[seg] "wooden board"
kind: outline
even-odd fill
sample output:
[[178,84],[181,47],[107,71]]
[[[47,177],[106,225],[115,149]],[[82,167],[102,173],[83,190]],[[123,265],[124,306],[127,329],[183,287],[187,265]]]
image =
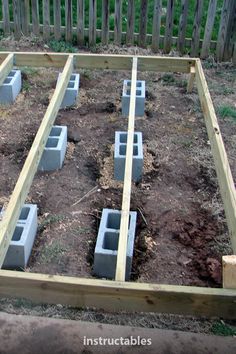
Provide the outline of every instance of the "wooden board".
[[31,0],[32,8],[32,28],[34,35],[38,36],[40,32],[39,14],[39,4],[38,0]]
[[82,0],[77,0],[77,40],[79,45],[84,45],[84,1]]
[[224,48],[226,39],[227,28],[230,14],[229,13],[228,8],[230,7],[232,0],[224,0],[224,2],[222,8],[221,15],[220,26],[218,34],[217,42],[216,55],[218,61],[222,61],[224,52]]
[[180,54],[184,54],[185,48],[186,48],[185,43],[185,39],[187,23],[187,17],[189,2],[189,0],[181,0],[181,13],[179,21],[179,25],[178,42],[177,47],[180,53]]
[[10,23],[9,6],[9,0],[3,0],[2,3],[3,20],[4,26],[3,25],[4,34],[6,35],[10,34]]
[[21,27],[20,10],[20,4],[18,0],[12,0],[13,7],[13,11],[14,27],[14,35],[15,39],[19,39],[21,36]]
[[121,43],[122,29],[122,0],[116,0],[115,3],[115,18],[114,35],[114,39],[116,44],[118,45]]
[[130,45],[134,43],[134,27],[135,11],[135,7],[134,0],[130,0],[128,1],[127,18],[127,25],[126,42],[129,46]]
[[174,0],[168,0],[167,6],[166,23],[165,33],[164,46],[164,53],[169,53],[171,49],[172,41],[173,22],[174,12]]
[[102,43],[103,45],[107,45],[109,40],[109,0],[103,0],[102,5]]
[[55,40],[60,40],[61,38],[61,0],[53,0],[54,8],[54,34]]
[[217,119],[214,108],[207,85],[203,70],[199,59],[197,59],[195,68],[196,70],[196,80],[199,97],[201,104],[210,143],[215,165],[218,181],[223,202],[232,246],[235,255],[236,253],[236,194],[235,187],[227,156],[223,141]]
[[0,69],[0,85],[2,85],[7,76],[13,67],[14,61],[14,53],[10,53],[12,54],[8,54],[2,63],[1,62]]
[[96,11],[97,1],[95,0],[90,0],[89,5],[89,44],[90,46],[94,46],[96,43]]
[[68,83],[73,69],[73,55],[70,55],[68,58],[62,74],[46,112],[25,162],[5,212],[1,223],[0,236],[0,267],[2,266],[7,251],[22,207],[25,201],[35,174],[52,126],[61,104]]
[[215,289],[198,287],[137,283],[78,278],[62,276],[57,276],[0,270],[0,297],[18,297],[27,299],[41,303],[61,304],[70,305],[74,307],[91,308],[103,309],[107,311],[127,311],[169,313],[185,315],[216,317],[222,317],[226,319],[236,319],[236,290],[222,289],[217,288]]
[[162,4],[162,0],[156,0],[154,1],[153,18],[152,37],[152,49],[154,52],[158,51],[160,43],[160,32],[161,22]]
[[66,25],[66,33],[65,38],[67,42],[72,42],[72,0],[65,0],[65,7],[66,19],[65,17]]
[[136,94],[137,71],[137,67],[138,63],[137,56],[133,58],[132,70],[130,100],[129,110],[128,125],[127,137],[126,154],[125,163],[124,180],[122,200],[121,216],[119,237],[117,257],[116,272],[115,280],[120,281],[124,281],[125,279],[126,262],[127,248],[128,232],[129,224],[130,202],[131,198],[132,176],[133,152],[133,142],[134,136],[135,116]]
[[201,22],[202,16],[203,4],[203,0],[196,0],[195,15],[194,20],[193,31],[191,49],[191,56],[197,56],[199,55],[200,37]]
[[227,289],[236,289],[236,255],[232,255],[228,256],[224,256],[222,257],[223,275],[223,287]]
[[204,37],[201,52],[201,58],[205,58],[208,56],[210,47],[211,38],[214,24],[216,12],[217,0],[210,0],[209,2],[208,11],[207,20],[205,28]]
[[50,35],[50,0],[43,0],[43,36],[45,40],[48,40]]
[[139,35],[139,46],[144,47],[146,47],[146,41],[147,27],[148,9],[148,0],[141,0],[140,17]]

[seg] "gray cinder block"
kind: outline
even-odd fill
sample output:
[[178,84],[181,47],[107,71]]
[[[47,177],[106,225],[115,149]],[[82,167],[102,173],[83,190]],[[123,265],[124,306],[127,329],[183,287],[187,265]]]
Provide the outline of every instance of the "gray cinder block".
[[0,87],[0,104],[12,104],[21,90],[22,85],[21,72],[20,70],[11,70],[7,77],[3,83]]
[[[127,132],[123,132],[117,131],[119,132],[115,132],[115,139],[114,162],[114,178],[117,180],[124,180],[125,160],[126,156],[127,140]],[[133,154],[132,175],[132,181],[138,182],[142,179],[143,159],[143,153],[142,132],[134,132]]]
[[66,151],[67,143],[67,127],[65,126],[53,126],[49,135],[47,142],[45,146],[44,151],[39,164],[38,169],[38,170],[43,171],[50,171],[62,168],[63,163]]
[[[69,82],[60,108],[64,108],[73,106],[76,102],[77,97],[79,92],[79,87],[80,75],[75,73],[73,73],[70,78],[70,80]],[[61,73],[59,73],[57,82],[57,84],[61,76]]]
[[[143,81],[137,80],[136,85],[136,99],[135,116],[142,116],[144,115],[145,105],[145,81]],[[131,87],[131,80],[124,80],[122,96],[122,116],[127,117],[129,114],[130,97]]]
[[[103,209],[102,216],[99,228],[94,257],[94,274],[98,276],[111,279],[115,278],[117,255],[119,236],[121,215],[121,211],[117,210],[107,209]],[[130,279],[131,270],[135,236],[136,223],[137,213],[132,211],[131,210],[129,218],[129,223],[128,238],[127,247],[126,270],[126,280]]]
[[24,204],[22,209],[15,229],[3,264],[3,268],[23,268],[27,265],[31,252],[35,238],[37,230],[37,205],[31,204]]

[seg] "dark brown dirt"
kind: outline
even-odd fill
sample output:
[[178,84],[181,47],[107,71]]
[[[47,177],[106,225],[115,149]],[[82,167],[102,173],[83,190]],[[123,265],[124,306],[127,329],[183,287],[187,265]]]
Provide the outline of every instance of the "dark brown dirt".
[[[187,95],[184,88],[177,83],[187,78],[183,75],[174,74],[175,84],[167,85],[163,74],[139,73],[138,78],[146,80],[147,93],[146,112],[145,117],[136,119],[136,130],[143,133],[145,152],[145,166],[142,182],[132,186],[131,210],[138,211],[138,218],[132,274],[133,281],[204,286],[221,286],[221,257],[230,250],[226,226],[205,127],[196,94]],[[121,208],[122,184],[113,181],[112,150],[115,130],[127,130],[127,120],[121,117],[121,99],[122,80],[130,76],[129,72],[95,71],[81,71],[80,97],[77,104],[73,109],[61,110],[58,115],[55,124],[68,126],[68,147],[63,169],[50,173],[37,173],[28,197],[27,202],[37,203],[39,210],[39,227],[31,258],[26,271],[87,277],[92,277],[93,254],[102,208]],[[38,69],[33,72],[25,72],[23,78],[23,90],[13,107],[0,107],[1,134],[0,147],[1,172],[0,177],[0,205],[6,205],[41,121],[56,83],[57,70]],[[224,122],[223,131],[228,135],[232,127],[230,122]],[[234,161],[232,150],[230,150],[230,163]]]

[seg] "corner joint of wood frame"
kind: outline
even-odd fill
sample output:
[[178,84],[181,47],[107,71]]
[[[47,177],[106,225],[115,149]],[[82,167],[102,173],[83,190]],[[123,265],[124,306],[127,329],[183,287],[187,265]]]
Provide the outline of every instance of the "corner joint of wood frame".
[[222,259],[222,268],[223,284],[223,288],[230,289],[236,289],[236,255],[230,255],[228,256],[223,256]]

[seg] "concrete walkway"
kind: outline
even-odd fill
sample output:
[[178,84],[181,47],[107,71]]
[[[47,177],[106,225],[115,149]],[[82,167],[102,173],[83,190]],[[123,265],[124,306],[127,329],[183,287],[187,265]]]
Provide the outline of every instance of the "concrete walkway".
[[[236,338],[228,337],[221,337],[167,330],[136,328],[132,327],[108,325],[94,323],[63,320],[17,315],[11,315],[0,312],[0,354],[69,354],[82,353],[86,354],[97,353],[115,353],[120,354],[125,353],[173,354],[198,354],[236,354]],[[84,345],[84,337],[99,341],[99,337],[119,340],[128,341],[126,340],[138,341],[136,345],[130,346],[120,345],[117,341],[117,345],[109,346],[105,345]],[[142,346],[141,341],[151,341],[151,345]]]

